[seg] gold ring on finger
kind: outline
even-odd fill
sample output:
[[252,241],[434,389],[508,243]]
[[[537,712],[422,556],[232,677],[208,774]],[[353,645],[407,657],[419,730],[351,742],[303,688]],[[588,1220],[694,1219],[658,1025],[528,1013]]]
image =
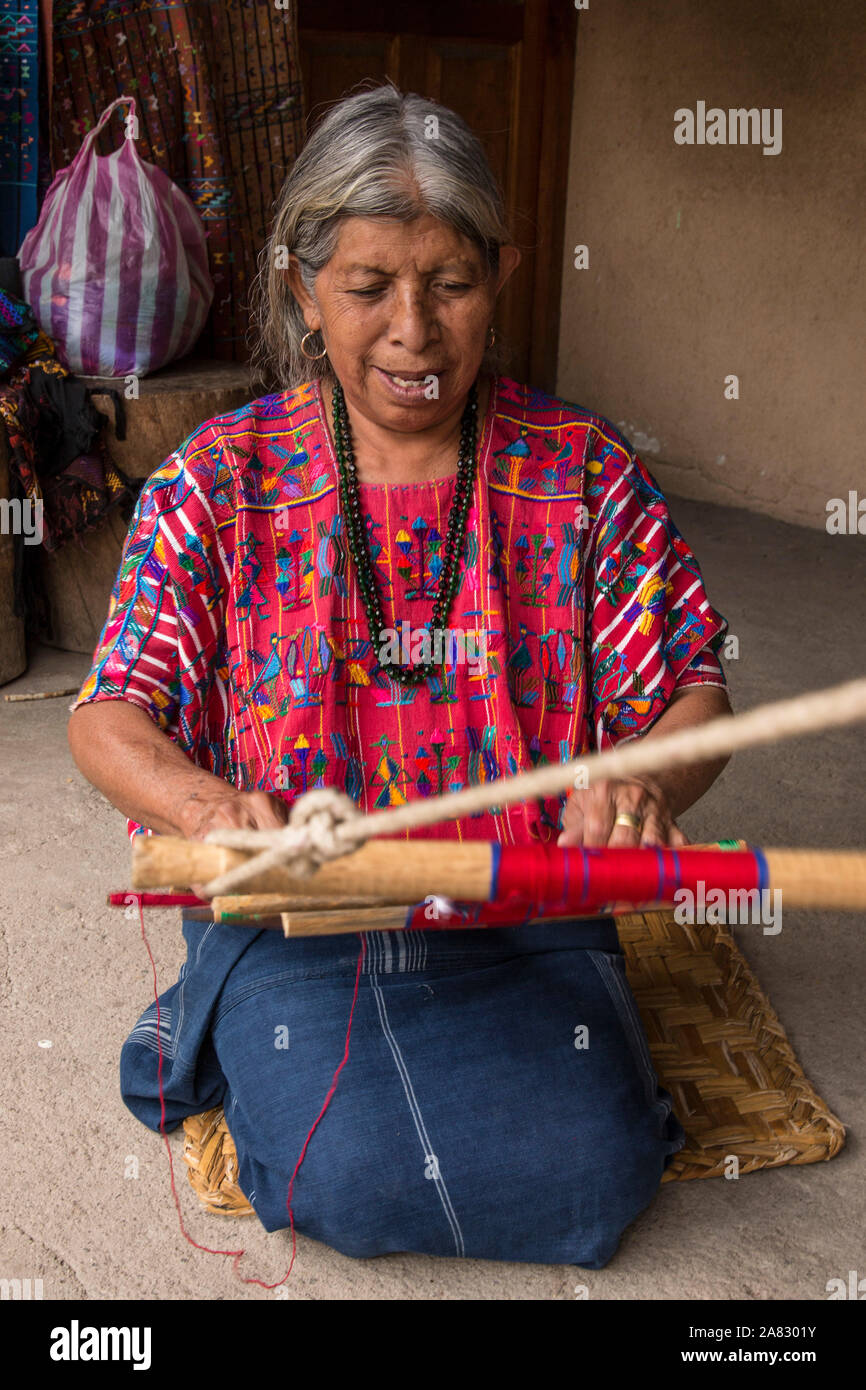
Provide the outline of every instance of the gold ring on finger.
[[615,817],[614,826],[624,825],[636,831],[642,830],[642,822],[639,817],[631,813],[625,812],[621,812]]

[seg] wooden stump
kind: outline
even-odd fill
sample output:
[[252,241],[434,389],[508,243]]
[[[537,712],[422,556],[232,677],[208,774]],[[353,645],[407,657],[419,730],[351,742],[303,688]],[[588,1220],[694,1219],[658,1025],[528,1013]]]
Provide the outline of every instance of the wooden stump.
[[[139,399],[125,399],[124,378],[109,380],[85,377],[80,379],[94,392],[94,404],[110,418],[104,437],[112,458],[129,477],[146,478],[168,458],[191,432],[212,417],[235,410],[252,399],[248,367],[242,363],[212,361],[190,356],[138,381]],[[122,442],[116,438],[113,401],[109,398],[100,399],[100,395],[112,387],[124,397],[127,422],[127,438]]]
[[40,554],[40,572],[49,606],[52,632],[41,634],[40,639],[46,646],[92,655],[107,616],[109,597],[119,566],[126,528],[119,511],[115,510],[98,527],[70,540],[53,552],[42,550]]
[[[139,381],[140,398],[125,400],[127,436],[123,442],[116,438],[114,402],[97,394],[113,387],[124,397],[124,378],[109,381],[93,378],[81,378],[95,393],[94,404],[110,418],[104,437],[111,457],[128,476],[145,479],[175,451],[192,431],[212,417],[236,410],[252,398],[247,367],[243,364],[187,358]],[[50,553],[41,551],[43,579],[52,617],[53,634],[46,644],[70,651],[92,654],[106,617],[110,592],[119,567],[126,527],[117,511],[98,528]]]

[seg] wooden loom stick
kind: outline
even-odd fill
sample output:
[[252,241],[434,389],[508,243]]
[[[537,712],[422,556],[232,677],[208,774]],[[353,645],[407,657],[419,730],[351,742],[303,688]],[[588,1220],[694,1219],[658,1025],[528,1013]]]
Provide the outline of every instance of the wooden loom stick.
[[[347,934],[369,931],[386,931],[405,930],[412,905],[393,906],[360,914],[356,911],[312,912],[285,912],[278,914],[284,935],[289,939],[315,937],[326,935]],[[538,916],[507,922],[496,922],[496,926],[551,924],[556,918]],[[560,920],[597,920],[601,914],[598,910],[588,913],[568,912]],[[636,910],[634,905],[616,904],[609,910],[609,915],[632,915]],[[493,924],[469,924],[470,929],[485,929]],[[640,910],[652,910],[644,907]]]
[[357,933],[367,931],[384,931],[401,930],[405,928],[410,905],[375,908],[319,912],[284,912],[280,914],[284,935],[288,938]]
[[[770,874],[770,890],[780,889],[783,909],[866,910],[866,853],[854,851],[802,851],[781,849],[764,851]],[[381,911],[309,910],[282,911],[279,915],[286,938],[310,937],[375,930],[404,930],[412,904]],[[637,909],[634,903],[615,903],[608,910],[611,916],[632,915]],[[674,906],[669,897],[652,904],[640,903],[640,912]],[[527,925],[556,921],[554,916],[530,918]],[[747,910],[737,924],[750,925]],[[580,920],[581,913],[569,911],[568,919]],[[599,915],[597,910],[583,915],[590,921]]]
[[[840,851],[768,849],[763,853],[769,870],[770,886],[781,890],[785,907],[800,909],[853,910],[866,909],[866,853],[859,851]],[[238,917],[247,911],[291,916],[293,936],[365,929],[338,924],[342,921],[358,920],[356,907],[363,905],[371,909],[370,921],[375,914],[372,910],[385,904],[384,898],[374,902],[360,898],[355,902],[337,899],[330,903],[317,899],[285,899],[273,896],[213,900],[215,915],[217,903],[231,904],[230,910]],[[617,912],[633,912],[633,905],[617,904]],[[327,927],[321,924],[326,918],[337,925]],[[398,928],[405,925],[405,915],[397,923]],[[404,914],[409,909],[407,903],[399,909]]]
[[857,911],[866,909],[866,852],[853,850],[837,851],[780,848],[764,850],[764,856],[768,867],[771,887],[782,890],[784,906],[792,908],[825,908]]
[[[327,863],[309,877],[294,878],[284,866],[275,866],[256,876],[248,885],[250,892],[310,898],[366,897],[397,904],[420,899],[434,893],[470,901],[487,900],[491,886],[491,845],[481,841],[470,842],[436,841],[396,842],[370,841],[357,851]],[[139,836],[133,841],[132,882],[134,890],[168,886],[185,887],[193,882],[202,883],[249,860],[250,853],[171,836]]]
[[295,896],[278,893],[259,893],[250,895],[219,896],[212,899],[210,904],[215,922],[229,922],[250,917],[276,915],[286,912],[322,912],[383,907],[388,905],[385,899],[366,896],[335,896],[328,898],[309,896]]
[[[367,896],[328,896],[293,895],[279,892],[236,895],[216,895],[209,901],[191,894],[163,891],[157,893],[139,892],[133,894],[128,890],[107,894],[107,905],[120,906],[140,902],[143,907],[184,907],[202,909],[193,913],[201,919],[210,918],[217,923],[245,921],[267,917],[269,925],[278,926],[280,913],[307,911],[318,912],[346,908],[388,906],[386,899]],[[690,849],[748,849],[747,842],[740,840],[728,839],[691,845]]]
[[[370,841],[353,853],[327,862],[311,876],[296,880],[283,866],[271,866],[249,884],[253,892],[300,898],[368,897],[393,905],[423,902],[429,895],[469,902],[490,902],[494,869],[493,846],[485,842],[423,841]],[[866,851],[840,850],[769,849],[762,852],[769,872],[769,888],[781,890],[786,907],[822,907],[855,911],[866,909]],[[171,837],[140,837],[133,845],[133,887],[139,889],[189,885],[190,881],[202,882],[243,862],[249,856],[242,851]],[[618,856],[641,854],[652,856],[655,852],[609,849],[592,853],[615,867]],[[733,871],[739,855],[750,861],[750,852],[722,851]],[[684,862],[698,847],[686,847],[677,852]]]

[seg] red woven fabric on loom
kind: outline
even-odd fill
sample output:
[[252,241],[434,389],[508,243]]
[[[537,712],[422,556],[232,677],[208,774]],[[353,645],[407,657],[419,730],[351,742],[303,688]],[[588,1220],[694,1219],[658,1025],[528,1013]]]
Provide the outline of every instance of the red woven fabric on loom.
[[407,930],[445,930],[477,926],[500,927],[524,924],[532,919],[601,914],[620,902],[634,910],[672,901],[674,891],[685,889],[699,897],[701,885],[727,893],[733,890],[751,892],[767,886],[767,871],[762,853],[757,850],[697,850],[609,848],[503,847],[491,846],[492,884],[488,903],[455,903],[438,900],[432,908],[428,900],[407,914]]
[[640,905],[664,901],[674,890],[684,888],[694,892],[702,881],[726,892],[732,889],[754,890],[765,885],[762,860],[756,851],[649,849],[616,848],[561,849],[544,846],[528,851],[506,847],[501,850],[494,901],[506,908],[509,902],[529,902],[537,905],[536,915],[555,914],[557,908],[592,911],[619,900]]

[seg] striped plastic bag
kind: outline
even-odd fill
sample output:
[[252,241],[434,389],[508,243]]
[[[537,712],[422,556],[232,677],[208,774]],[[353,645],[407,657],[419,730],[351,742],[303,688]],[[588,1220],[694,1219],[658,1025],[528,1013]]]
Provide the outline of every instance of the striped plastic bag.
[[[134,98],[123,96],[108,106],[68,167],[58,172],[46,193],[37,223],[25,238],[18,252],[24,293],[40,327],[54,340],[60,361],[74,374],[98,376],[145,375],[184,355],[196,344],[215,292],[208,268],[204,226],[193,204],[162,170],[142,159],[136,148],[137,117]],[[95,138],[117,106],[130,105],[123,145],[107,157],[94,154]]]

